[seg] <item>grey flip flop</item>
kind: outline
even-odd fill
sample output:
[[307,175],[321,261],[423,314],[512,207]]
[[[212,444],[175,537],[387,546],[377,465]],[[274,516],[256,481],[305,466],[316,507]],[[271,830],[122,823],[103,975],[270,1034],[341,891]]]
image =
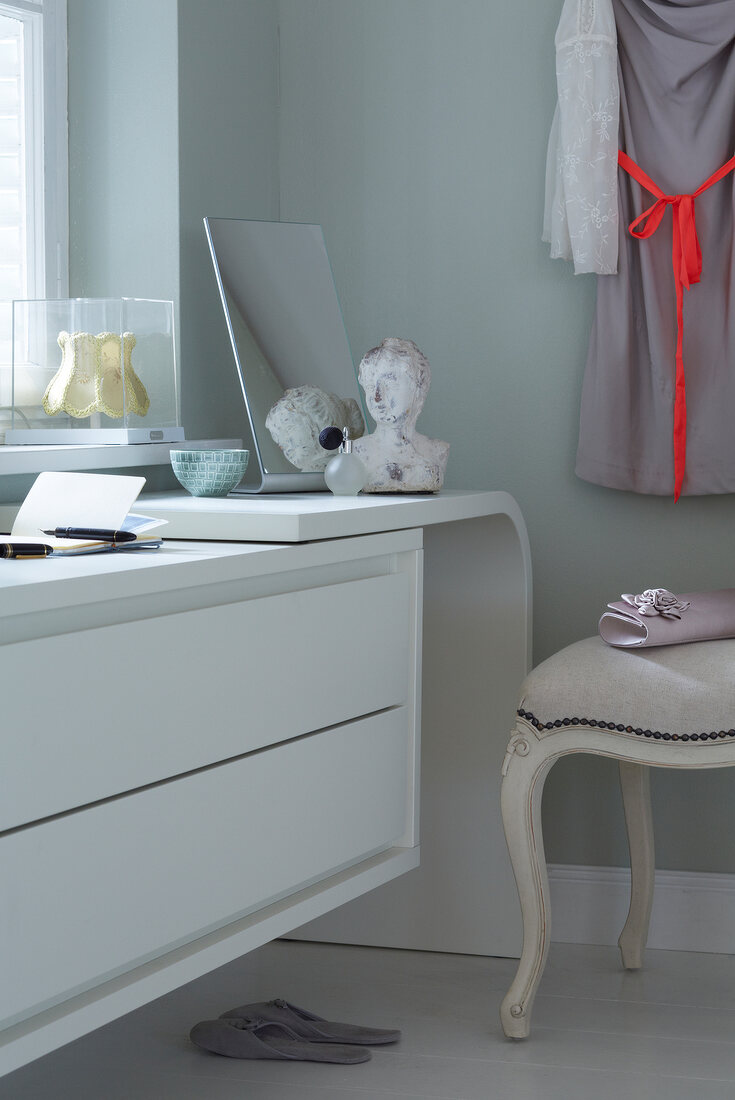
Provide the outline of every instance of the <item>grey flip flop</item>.
[[281,1023],[254,1018],[220,1018],[216,1020],[203,1021],[195,1025],[190,1033],[191,1040],[198,1046],[213,1053],[240,1059],[254,1059],[296,1060],[329,1063],[354,1064],[370,1060],[371,1053],[358,1047],[339,1045],[315,1045],[302,1039],[290,1028]]
[[279,998],[271,1001],[239,1006],[223,1013],[221,1018],[249,1018],[254,1017],[282,1024],[291,1029],[297,1036],[315,1043],[342,1042],[361,1045],[379,1045],[398,1041],[401,1037],[401,1030],[373,1028],[329,1021],[306,1010]]

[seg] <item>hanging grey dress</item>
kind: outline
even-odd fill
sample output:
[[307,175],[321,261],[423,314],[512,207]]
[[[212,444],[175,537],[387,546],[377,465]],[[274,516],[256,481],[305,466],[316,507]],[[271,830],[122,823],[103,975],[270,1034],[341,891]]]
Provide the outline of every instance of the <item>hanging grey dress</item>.
[[[621,168],[618,174],[618,273],[597,278],[597,303],[583,385],[576,473],[583,479],[609,487],[651,494],[674,494],[674,433],[677,320],[676,280],[672,266],[673,225],[683,197],[690,196],[735,154],[735,0],[612,0],[617,30],[620,97],[619,145],[667,199],[659,225],[646,240],[634,239],[627,227],[658,199]],[[701,280],[683,288],[682,354],[686,385],[686,450],[682,494],[735,493],[735,249],[733,209],[735,173],[730,172],[693,200],[698,241],[701,251]],[[691,221],[680,232],[691,234]]]

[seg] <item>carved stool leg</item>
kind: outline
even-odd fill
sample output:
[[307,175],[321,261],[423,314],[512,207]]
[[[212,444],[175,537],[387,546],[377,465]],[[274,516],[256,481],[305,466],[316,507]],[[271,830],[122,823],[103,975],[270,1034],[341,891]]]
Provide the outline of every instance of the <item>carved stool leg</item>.
[[642,958],[647,938],[653,898],[655,860],[650,795],[650,767],[620,760],[619,769],[630,854],[631,878],[631,896],[629,913],[618,942],[621,952],[623,966],[627,969],[639,969],[642,965]]
[[527,1037],[530,1029],[530,1015],[547,956],[550,933],[550,911],[548,881],[544,853],[540,811],[544,781],[554,760],[540,754],[541,747],[532,735],[516,730],[510,741],[503,769],[501,805],[505,834],[520,899],[523,925],[523,947],[516,976],[501,1006],[500,1014],[502,1026],[507,1037],[520,1039]]

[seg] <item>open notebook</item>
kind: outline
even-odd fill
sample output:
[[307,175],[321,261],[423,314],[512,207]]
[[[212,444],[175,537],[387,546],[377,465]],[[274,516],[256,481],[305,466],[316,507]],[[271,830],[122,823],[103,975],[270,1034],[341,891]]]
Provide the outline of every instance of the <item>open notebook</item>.
[[[145,482],[145,477],[135,476],[55,472],[44,472],[39,474],[18,511],[10,534],[0,534],[0,547],[23,545],[47,548],[39,552],[57,556],[83,553],[157,548],[161,543],[161,535],[151,533],[168,521],[129,513]],[[91,538],[70,539],[51,536],[44,531],[68,527],[112,531],[131,531],[137,536],[133,541],[112,543]]]

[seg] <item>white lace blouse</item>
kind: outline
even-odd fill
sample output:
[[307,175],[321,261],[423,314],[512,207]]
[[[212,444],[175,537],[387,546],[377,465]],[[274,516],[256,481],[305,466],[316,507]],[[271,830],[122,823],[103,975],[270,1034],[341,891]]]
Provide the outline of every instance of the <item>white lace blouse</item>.
[[547,160],[543,240],[551,244],[551,258],[573,259],[575,273],[615,274],[617,270],[618,242],[617,154],[618,150],[619,94],[617,68],[617,40],[612,0],[565,0],[555,39],[558,100],[550,133]]

